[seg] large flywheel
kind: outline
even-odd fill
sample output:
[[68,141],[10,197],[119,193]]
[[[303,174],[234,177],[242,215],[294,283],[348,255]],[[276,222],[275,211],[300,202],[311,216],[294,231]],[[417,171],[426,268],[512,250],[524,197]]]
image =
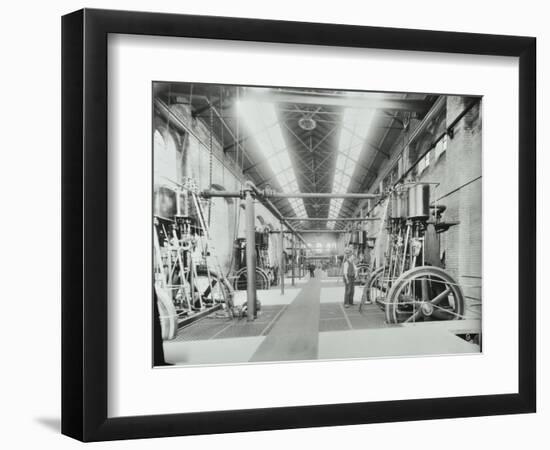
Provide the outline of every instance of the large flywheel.
[[217,304],[224,303],[231,307],[233,298],[233,289],[225,277],[221,276],[214,270],[207,268],[204,264],[196,267],[195,271],[185,271],[183,281],[179,269],[173,275],[173,284],[177,289],[172,288],[173,292],[174,304],[181,312],[197,310]]
[[419,266],[405,272],[393,283],[386,298],[385,309],[387,323],[409,323],[433,320],[450,320],[463,319],[465,304],[463,292],[458,284],[450,274],[443,269],[432,266]]
[[221,276],[215,271],[211,269],[207,269],[205,265],[197,267],[196,276],[194,279],[194,288],[196,297],[200,296],[201,299],[204,305],[211,306],[215,304],[224,303],[228,304],[230,306],[232,305],[233,289],[225,277]]
[[[246,290],[248,285],[248,276],[246,267],[242,267],[241,269],[237,271],[234,275],[234,280],[233,285],[235,290]],[[271,284],[269,275],[266,271],[259,267],[256,267],[256,289],[260,290],[269,289]]]
[[388,282],[387,277],[390,270],[386,267],[380,267],[371,272],[370,277],[369,277],[365,286],[366,292],[366,302],[373,303],[378,300],[376,299],[385,298],[386,294],[388,290]]

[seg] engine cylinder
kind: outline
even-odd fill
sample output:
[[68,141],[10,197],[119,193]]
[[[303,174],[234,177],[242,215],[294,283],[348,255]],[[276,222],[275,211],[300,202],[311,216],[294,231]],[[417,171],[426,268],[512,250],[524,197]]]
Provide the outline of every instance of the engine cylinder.
[[407,217],[408,208],[407,205],[407,199],[406,192],[394,192],[392,196],[391,205],[391,218],[396,219],[403,219]]
[[408,218],[429,218],[430,212],[429,206],[430,200],[430,185],[421,183],[413,186],[408,189]]

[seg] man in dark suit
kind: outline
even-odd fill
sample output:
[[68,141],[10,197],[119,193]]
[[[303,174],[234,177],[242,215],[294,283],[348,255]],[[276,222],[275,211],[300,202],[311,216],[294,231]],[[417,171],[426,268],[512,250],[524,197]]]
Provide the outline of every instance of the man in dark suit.
[[343,276],[345,286],[344,303],[344,307],[348,308],[353,305],[354,298],[355,282],[357,275],[357,267],[355,264],[354,257],[351,249],[347,247],[344,251]]

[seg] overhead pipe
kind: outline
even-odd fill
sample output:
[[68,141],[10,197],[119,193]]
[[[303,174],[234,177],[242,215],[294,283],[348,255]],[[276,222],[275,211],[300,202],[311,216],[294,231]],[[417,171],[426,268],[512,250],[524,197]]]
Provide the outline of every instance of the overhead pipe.
[[273,198],[296,198],[309,199],[326,198],[331,199],[335,198],[348,199],[374,199],[380,196],[376,194],[360,193],[304,193],[300,192],[292,193],[270,192],[269,193],[261,194],[266,197]]
[[[244,184],[254,192],[254,193],[269,211],[289,229],[293,233],[297,234],[300,240],[307,245],[304,239],[299,235],[303,230],[296,230],[289,222],[289,220],[300,221],[298,220],[325,221],[333,220],[336,221],[340,220],[349,221],[360,221],[379,220],[376,218],[351,218],[333,219],[313,218],[303,219],[283,217],[279,211],[268,198],[379,198],[378,194],[350,193],[294,193],[292,194],[271,192],[267,193],[257,188],[253,182],[248,181]],[[200,194],[204,197],[218,197],[243,198],[243,193],[239,191],[223,191],[205,190]]]
[[294,217],[284,217],[285,220],[296,221],[320,221],[351,222],[375,221],[381,219],[378,217],[374,217],[352,218],[347,217],[345,218],[320,218],[308,217],[304,218]]
[[262,191],[257,188],[253,182],[247,181],[245,184],[247,188],[251,189],[254,193],[259,199],[266,208],[270,212],[288,228],[292,233],[297,234],[298,238],[305,244],[308,245],[302,236],[298,235],[298,233],[292,225],[287,221],[283,218],[279,211],[271,201],[266,197]]
[[[343,233],[349,233],[349,230],[336,230],[322,229],[318,230],[312,229],[306,229],[308,230],[284,231],[283,232],[283,233],[292,234],[297,233],[302,234],[309,234],[309,233],[313,234],[318,233],[328,233],[332,234]],[[276,233],[281,233],[281,231],[271,231],[269,232],[273,234]]]
[[[298,192],[294,193],[268,192],[263,191],[254,186],[255,195],[264,199],[275,198],[285,198],[289,199],[293,198],[312,199],[322,198],[335,199],[341,198],[342,199],[376,199],[381,196],[377,194],[359,193],[304,193]],[[242,197],[242,193],[237,191],[225,191],[205,190],[200,194],[204,197]]]
[[219,197],[220,198],[244,198],[244,193],[241,191],[225,191],[209,190],[205,190],[201,192],[201,196],[205,198]]
[[426,100],[406,99],[397,99],[393,98],[389,99],[375,99],[362,96],[351,97],[339,94],[290,91],[286,91],[274,91],[270,92],[272,101],[276,103],[289,103],[305,105],[322,105],[353,108],[386,110],[401,111],[407,111],[419,113],[425,113],[429,108],[429,104]]
[[[263,192],[256,187],[251,181],[247,181],[245,184],[249,190],[251,190],[254,194],[267,209],[290,230],[298,235],[298,237],[304,244],[308,245],[295,229],[280,213],[273,203],[265,196]],[[205,190],[200,193],[201,197],[210,198],[214,197],[229,198],[246,198],[246,191],[225,191]]]

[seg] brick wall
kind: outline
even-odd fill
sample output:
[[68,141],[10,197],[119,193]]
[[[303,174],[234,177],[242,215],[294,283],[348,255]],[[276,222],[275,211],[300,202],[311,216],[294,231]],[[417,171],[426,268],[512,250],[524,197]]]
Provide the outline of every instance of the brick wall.
[[[442,146],[430,151],[427,166],[426,160],[412,171],[412,177],[420,181],[440,183],[432,192],[431,202],[437,201],[447,207],[443,217],[447,221],[459,221],[460,223],[441,235],[441,253],[445,254],[447,270],[462,284],[466,296],[472,299],[481,299],[481,291],[482,263],[482,225],[481,221],[482,183],[482,122],[480,101],[455,125],[453,137],[446,137],[446,150],[442,152]],[[430,143],[453,122],[468,105],[471,99],[457,96],[447,96],[444,113],[439,122],[435,123],[410,146],[408,158],[411,163],[427,149]],[[379,228],[376,222],[368,224],[369,235],[374,236]],[[401,150],[400,140],[392,151],[392,155]],[[381,215],[381,205],[372,211],[375,216]],[[391,166],[391,161],[381,168],[382,174]]]

